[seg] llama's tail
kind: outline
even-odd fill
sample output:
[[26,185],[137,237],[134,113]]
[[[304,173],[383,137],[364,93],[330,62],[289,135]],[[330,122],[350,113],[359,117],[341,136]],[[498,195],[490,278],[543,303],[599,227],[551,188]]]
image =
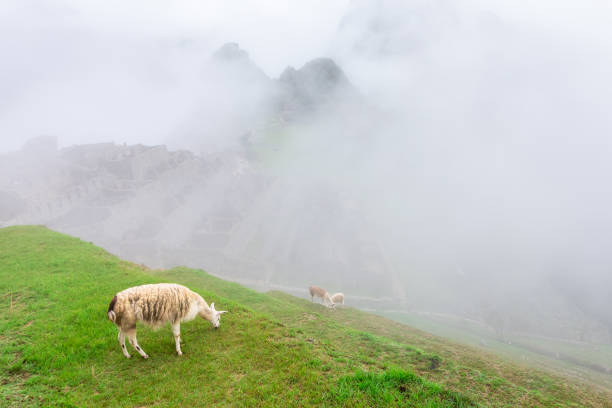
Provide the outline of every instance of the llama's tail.
[[109,307],[107,313],[108,318],[113,322],[116,322],[116,315],[113,309],[117,301],[117,297],[115,295],[109,305]]

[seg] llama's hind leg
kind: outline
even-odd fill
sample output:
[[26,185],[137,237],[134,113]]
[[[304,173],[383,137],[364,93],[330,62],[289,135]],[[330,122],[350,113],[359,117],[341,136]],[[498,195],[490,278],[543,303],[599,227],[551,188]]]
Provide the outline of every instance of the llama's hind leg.
[[134,330],[130,330],[127,334],[130,344],[134,347],[143,358],[147,359],[149,357],[139,345],[137,341],[136,332],[135,328]]
[[178,322],[172,325],[172,331],[174,336],[176,347],[176,351],[179,356],[183,354],[180,347],[180,322]]
[[130,358],[131,356],[127,350],[127,348],[125,344],[125,339],[126,335],[122,329],[121,328],[119,329],[118,338],[119,342],[123,353],[126,358]]

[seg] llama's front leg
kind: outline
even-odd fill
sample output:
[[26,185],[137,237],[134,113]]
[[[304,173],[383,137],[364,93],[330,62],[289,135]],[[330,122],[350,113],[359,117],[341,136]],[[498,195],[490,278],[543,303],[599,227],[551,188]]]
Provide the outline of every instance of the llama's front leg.
[[125,338],[126,336],[123,330],[119,329],[118,339],[121,346],[122,350],[123,353],[126,358],[130,358],[131,356],[127,350],[127,348],[125,344]]
[[179,356],[183,354],[180,347],[180,322],[178,322],[172,325],[172,331],[174,336],[176,347],[176,351]]
[[142,349],[138,344],[136,336],[136,330],[127,333],[130,344],[134,347],[143,358],[147,359],[148,355]]

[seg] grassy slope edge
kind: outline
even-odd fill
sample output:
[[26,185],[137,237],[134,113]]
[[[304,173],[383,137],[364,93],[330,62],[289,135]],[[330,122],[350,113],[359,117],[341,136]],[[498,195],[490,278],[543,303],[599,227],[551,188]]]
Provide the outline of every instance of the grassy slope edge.
[[[530,369],[470,348],[458,345],[383,318],[348,308],[332,311],[310,302],[277,292],[261,294],[199,271],[185,268],[157,271],[122,261],[89,243],[39,227],[8,227],[0,231],[0,406],[205,406],[303,406],[307,405],[352,406],[470,407],[475,406],[611,406],[611,393],[544,372]],[[222,319],[221,329],[215,332],[206,321],[198,320],[182,325],[183,357],[175,356],[172,336],[167,327],[155,332],[143,327],[138,333],[139,342],[152,358],[143,361],[136,355],[128,360],[122,356],[116,338],[116,327],[106,320],[105,312],[113,293],[130,286],[163,281],[182,283],[201,293],[204,298],[231,312]]]

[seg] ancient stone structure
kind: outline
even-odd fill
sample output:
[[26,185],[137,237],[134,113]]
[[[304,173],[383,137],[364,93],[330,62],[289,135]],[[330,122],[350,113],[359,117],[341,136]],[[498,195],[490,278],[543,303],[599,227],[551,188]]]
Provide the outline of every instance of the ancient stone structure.
[[206,156],[196,155],[186,151],[169,151],[165,146],[119,145],[108,143],[75,146],[58,150],[44,141],[40,147],[35,140],[21,151],[2,155],[0,162],[0,221],[2,225],[25,224],[42,224],[95,243],[122,257],[156,267],[183,265],[203,268],[213,273],[257,285],[298,287],[312,281],[329,284],[355,294],[382,293],[402,297],[401,285],[394,284],[393,269],[380,244],[367,236],[369,227],[359,212],[350,209],[342,197],[316,184],[305,190],[258,170],[244,149],[237,148]]

